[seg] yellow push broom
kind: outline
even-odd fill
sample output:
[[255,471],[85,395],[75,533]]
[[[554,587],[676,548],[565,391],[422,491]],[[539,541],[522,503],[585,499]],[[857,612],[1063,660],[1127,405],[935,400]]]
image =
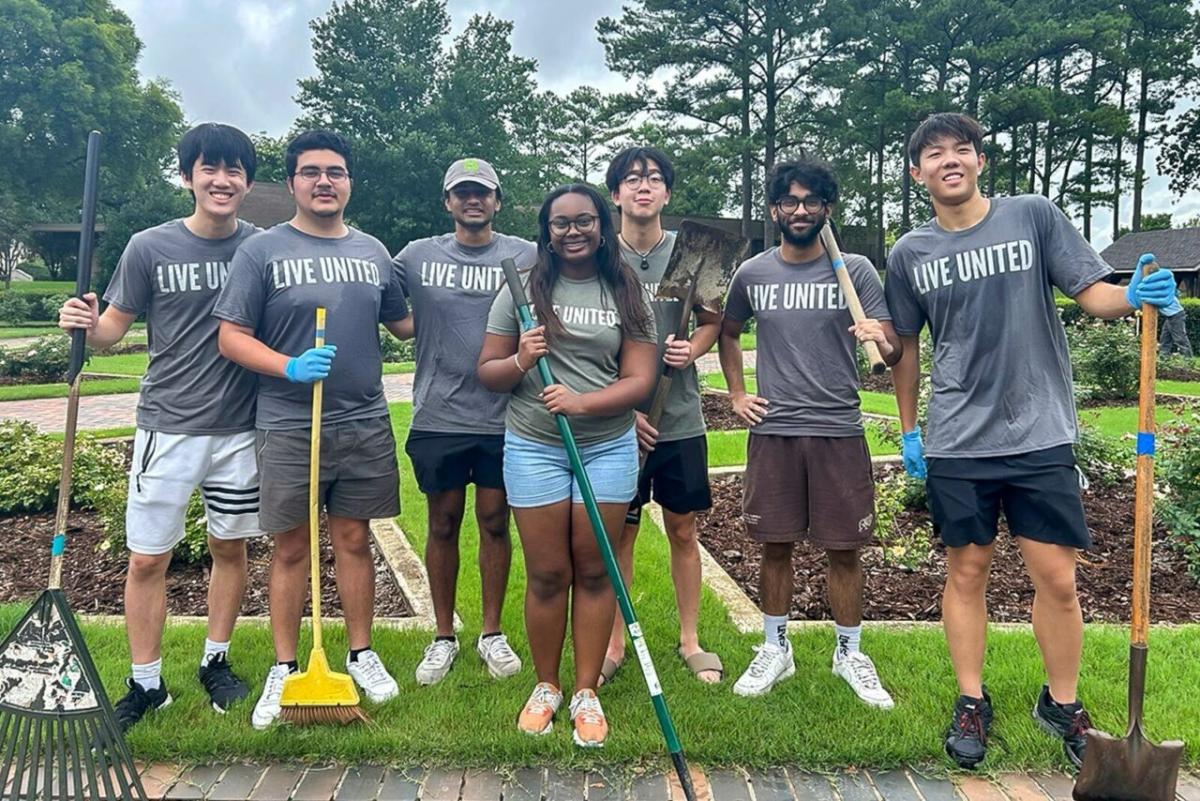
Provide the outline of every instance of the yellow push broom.
[[[313,643],[307,670],[288,676],[284,683],[281,699],[281,719],[302,726],[321,724],[347,724],[369,720],[359,706],[359,697],[351,676],[331,671],[324,651],[322,635],[319,545],[319,472],[323,381],[313,383],[310,452],[309,510]],[[315,345],[318,349],[325,344],[325,308],[317,307]]]

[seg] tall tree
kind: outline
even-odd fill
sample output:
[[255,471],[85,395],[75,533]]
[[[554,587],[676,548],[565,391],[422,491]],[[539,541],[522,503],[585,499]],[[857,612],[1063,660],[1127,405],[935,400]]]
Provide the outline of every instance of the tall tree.
[[580,86],[558,100],[559,116],[562,126],[559,132],[560,151],[566,158],[564,166],[574,180],[590,183],[595,175],[600,183],[604,166],[600,163],[614,141],[630,129],[629,118],[620,99],[606,96],[592,86]]

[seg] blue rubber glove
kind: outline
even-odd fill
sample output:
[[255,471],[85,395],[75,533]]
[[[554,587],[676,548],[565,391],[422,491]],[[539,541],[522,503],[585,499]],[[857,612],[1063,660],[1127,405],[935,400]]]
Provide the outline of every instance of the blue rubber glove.
[[916,427],[911,431],[902,433],[902,457],[904,466],[907,474],[915,478],[926,479],[926,464],[920,428]]
[[1147,277],[1143,277],[1143,268],[1147,264],[1156,260],[1153,254],[1144,254],[1140,257],[1137,267],[1126,292],[1127,301],[1136,310],[1146,303],[1160,308],[1169,306],[1176,299],[1176,281],[1170,270],[1161,269]]
[[332,360],[336,354],[336,345],[327,344],[319,348],[312,348],[299,355],[288,360],[285,370],[286,376],[292,383],[312,383],[327,378],[330,372]]

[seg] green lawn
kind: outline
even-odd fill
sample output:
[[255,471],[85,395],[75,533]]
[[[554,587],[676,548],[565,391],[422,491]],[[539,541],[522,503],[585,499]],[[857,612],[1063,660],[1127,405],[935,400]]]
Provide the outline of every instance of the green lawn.
[[[743,431],[709,431],[707,435],[709,467],[739,466],[746,464],[746,445],[749,432]],[[884,440],[877,427],[867,424],[866,431],[869,449],[872,456],[893,455],[900,452],[896,446]]]
[[1156,383],[1156,391],[1160,393],[1195,396],[1200,396],[1200,382],[1190,381],[1158,380]]
[[0,340],[43,336],[56,334],[61,332],[57,325],[47,324],[30,325],[22,326],[6,326],[0,327]]
[[69,294],[74,294],[76,287],[76,281],[46,281],[12,281],[9,291],[28,293],[48,293],[53,292]]
[[409,374],[415,372],[415,364],[412,362],[385,362],[383,365],[383,375],[400,374]]
[[[860,391],[861,410],[866,413],[896,417],[898,413],[895,396],[890,393]],[[703,375],[703,382],[708,387],[716,389],[728,389],[723,373],[711,373]],[[745,379],[747,391],[753,393],[757,391],[757,386],[754,371],[748,369]]]
[[149,355],[144,353],[128,353],[112,355],[93,355],[84,368],[86,372],[100,374],[116,374],[141,377],[148,367]]
[[[0,402],[52,398],[65,398],[68,394],[68,384],[60,383],[14,385],[0,386]],[[88,396],[131,393],[139,391],[140,378],[125,378],[97,379],[84,381],[81,386],[81,396]]]
[[[1110,407],[1094,409],[1081,409],[1078,416],[1086,423],[1094,426],[1105,436],[1117,438],[1136,433],[1138,428],[1138,411],[1136,407]],[[1159,427],[1178,419],[1177,410],[1169,406],[1158,404],[1155,410],[1155,420]]]

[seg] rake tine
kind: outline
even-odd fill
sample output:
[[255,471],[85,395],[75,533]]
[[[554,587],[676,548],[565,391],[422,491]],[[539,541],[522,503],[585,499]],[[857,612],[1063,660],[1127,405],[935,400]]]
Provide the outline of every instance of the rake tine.
[[20,797],[24,779],[28,740],[32,733],[33,721],[28,719],[19,736],[16,749],[15,766],[16,771],[12,787],[12,797],[14,801]]
[[57,777],[58,791],[54,794],[60,799],[67,798],[68,779],[66,759],[67,755],[64,724],[61,718],[55,720],[55,749],[57,768]]
[[[1,742],[7,741],[11,745],[16,742],[9,737],[9,732],[19,725],[19,720],[12,716],[5,711],[0,714],[0,737],[4,738]],[[3,798],[8,782],[11,758],[11,748],[0,765],[0,798]]]
[[30,740],[30,758],[25,772],[27,777],[26,782],[26,801],[37,801],[38,781],[40,777],[38,768],[41,754],[41,743],[44,721],[40,717],[36,722],[33,735]]
[[87,785],[87,791],[82,797],[87,798],[95,789],[93,785],[97,774],[96,763],[98,755],[94,756],[91,746],[92,738],[87,719],[81,719],[79,723],[78,737],[80,752],[83,756],[85,768],[85,774],[84,778]]
[[102,731],[103,727],[99,721],[92,720],[88,722],[95,728],[90,732],[90,741],[99,743],[100,747],[95,749],[95,756],[98,769],[93,775],[92,780],[93,792],[96,788],[97,780],[103,784],[105,795],[101,796],[93,796],[93,798],[114,798],[114,788],[110,774],[111,768],[107,756],[107,748],[108,744]]
[[70,722],[67,726],[67,734],[70,740],[68,745],[71,757],[71,762],[74,778],[74,794],[76,801],[84,801],[85,795],[84,789],[85,785],[81,767],[79,733],[82,726],[80,722],[76,720]]

